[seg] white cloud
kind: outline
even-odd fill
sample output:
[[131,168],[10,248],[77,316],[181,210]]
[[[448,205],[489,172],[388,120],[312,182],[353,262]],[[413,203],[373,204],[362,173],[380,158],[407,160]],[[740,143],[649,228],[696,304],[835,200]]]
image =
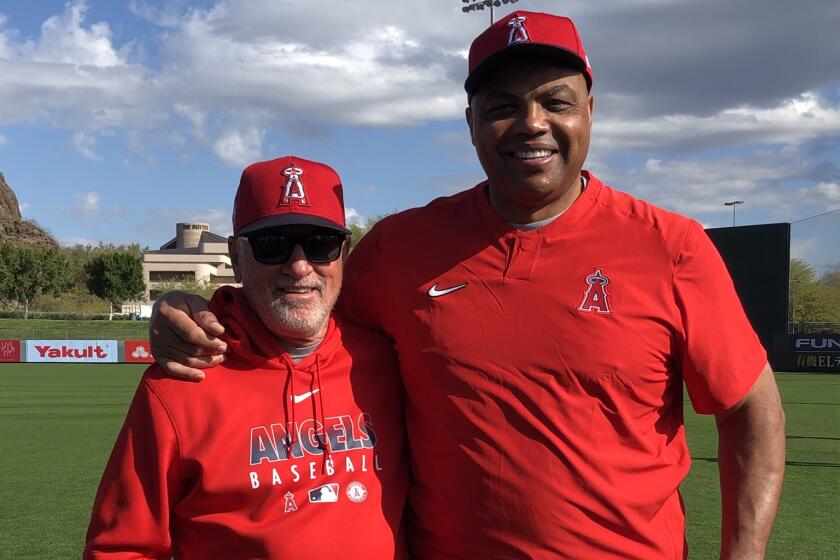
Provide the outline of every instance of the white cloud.
[[96,138],[83,131],[78,131],[73,134],[71,141],[73,148],[82,156],[87,159],[94,160],[101,160],[102,158],[96,154],[95,150],[96,146]]
[[5,135],[1,134],[0,135],[0,146],[2,146],[8,144],[9,142],[8,138]]
[[815,213],[837,206],[838,187],[833,183],[819,183],[803,179],[813,171],[812,165],[800,151],[782,149],[756,149],[745,154],[713,158],[690,157],[669,159],[649,158],[643,164],[620,169],[602,164],[596,172],[618,188],[662,206],[719,226],[731,223],[732,208],[724,206],[724,202],[734,200],[746,201],[736,212],[740,216],[757,211],[762,217],[780,221],[789,221],[808,211]]
[[[182,151],[189,136],[224,161],[237,166],[259,158],[266,129],[310,136],[340,125],[403,126],[443,119],[461,119],[465,99],[461,84],[466,69],[465,48],[471,38],[487,24],[483,14],[461,15],[459,3],[449,0],[432,0],[423,8],[380,0],[355,3],[349,10],[344,0],[323,0],[315,10],[309,1],[218,0],[206,7],[191,7],[180,1],[157,3],[133,0],[128,7],[137,16],[159,25],[159,34],[135,39],[154,41],[161,55],[152,63],[141,64],[133,40],[118,44],[108,22],[87,22],[87,3],[74,0],[59,14],[46,19],[36,37],[24,38],[0,15],[0,124],[35,122],[66,129],[84,129],[95,133],[114,128],[126,132],[167,130],[160,142]],[[725,48],[739,50],[738,87],[720,87],[723,82],[700,78],[683,54],[697,52],[695,34],[685,33],[680,13],[694,13],[698,9],[672,0],[638,0],[634,2],[568,2],[563,9],[577,18],[595,56],[602,52],[606,76],[640,76],[624,90],[621,80],[599,82],[598,99],[593,146],[596,155],[629,151],[653,154],[660,150],[716,149],[753,143],[799,144],[816,138],[835,137],[840,126],[840,102],[806,90],[838,82],[829,72],[819,80],[812,77],[793,93],[762,95],[768,88],[763,75],[750,76],[751,61],[776,59],[750,44],[762,44],[768,34],[755,33],[782,17],[768,10],[768,22],[755,20],[747,6],[730,15],[755,27]],[[624,60],[623,43],[604,30],[614,30],[617,10],[626,18],[668,21],[667,32],[681,37],[673,49],[654,49],[657,65],[638,57]],[[449,159],[474,159],[464,134],[450,139],[454,148]],[[682,101],[688,83],[697,84],[695,97],[717,97],[710,105]],[[556,10],[553,0],[533,0],[528,9]],[[672,75],[648,78],[648,73],[673,67]],[[722,2],[707,9],[712,16],[727,10]],[[660,40],[642,34],[644,27],[635,31],[640,42]],[[804,9],[784,17],[813,19]],[[810,55],[831,60],[831,53],[817,52]],[[499,18],[519,5],[498,9]],[[797,52],[806,48],[797,43],[786,50]],[[657,88],[656,95],[636,88]],[[622,67],[607,65],[618,57]],[[750,106],[743,99],[760,98]],[[809,59],[807,49],[797,58]]]
[[836,183],[828,183],[824,182],[817,185],[816,189],[821,195],[825,197],[826,201],[832,203],[836,203],[840,202],[840,184]]
[[125,65],[124,54],[115,49],[111,41],[111,30],[106,22],[96,22],[85,28],[83,24],[88,7],[84,0],[76,0],[67,3],[63,14],[52,16],[42,23],[40,35],[36,41],[26,41],[17,46],[18,57],[38,62],[80,65],[90,65],[98,67],[109,67]]
[[100,198],[98,192],[93,192],[75,193],[74,198],[76,201],[75,210],[81,214],[90,215],[97,215],[100,211]]
[[351,207],[345,207],[345,219],[348,226],[352,225],[363,226],[367,221],[367,217],[363,216],[355,209]]
[[175,6],[170,5],[156,6],[143,1],[132,0],[129,3],[128,8],[132,13],[141,18],[151,22],[161,27],[171,28],[177,26],[180,18]]
[[593,135],[593,144],[598,151],[613,152],[627,151],[652,152],[660,150],[717,149],[753,143],[772,144],[800,144],[806,141],[825,136],[836,136],[840,126],[840,104],[830,102],[814,93],[805,93],[798,97],[783,101],[780,105],[770,108],[740,107],[723,110],[711,116],[667,115],[638,120],[615,117],[599,123],[596,113]]
[[19,201],[19,210],[21,214],[25,214],[31,207],[31,206],[32,205],[27,202],[21,201]]
[[253,128],[249,128],[242,131],[230,131],[224,134],[213,143],[213,152],[221,159],[232,166],[242,167],[261,159],[262,141],[266,132]]

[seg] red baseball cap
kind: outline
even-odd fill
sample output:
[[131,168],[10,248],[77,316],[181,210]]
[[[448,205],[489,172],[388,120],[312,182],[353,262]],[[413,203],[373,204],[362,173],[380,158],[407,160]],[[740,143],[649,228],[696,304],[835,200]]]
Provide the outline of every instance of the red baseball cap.
[[233,229],[235,237],[263,229],[289,225],[312,225],[331,229],[347,234],[352,233],[346,227],[342,185],[338,174],[327,165],[293,156],[287,156],[276,159],[252,164],[243,171],[235,199],[233,214]]
[[551,57],[582,72],[590,90],[592,85],[592,70],[579,35],[572,20],[566,17],[537,12],[517,11],[497,21],[474,40],[469,50],[469,73],[465,83],[465,89],[470,96],[474,94],[482,78],[493,68],[514,57],[541,54]]

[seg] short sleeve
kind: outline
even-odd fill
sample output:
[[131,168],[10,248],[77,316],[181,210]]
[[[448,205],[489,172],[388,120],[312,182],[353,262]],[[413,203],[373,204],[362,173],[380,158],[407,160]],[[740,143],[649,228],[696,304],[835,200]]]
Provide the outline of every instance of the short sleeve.
[[767,356],[743,309],[723,260],[700,224],[692,221],[675,265],[674,286],[676,301],[681,314],[683,334],[683,376],[694,408],[698,413],[711,414],[720,412],[736,404],[747,394],[767,362]]

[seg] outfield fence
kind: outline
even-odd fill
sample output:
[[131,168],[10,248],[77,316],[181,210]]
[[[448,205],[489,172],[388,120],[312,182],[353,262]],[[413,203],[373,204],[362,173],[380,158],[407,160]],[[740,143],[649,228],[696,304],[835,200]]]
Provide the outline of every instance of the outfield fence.
[[40,363],[149,363],[153,362],[148,340],[142,339],[119,340],[85,339],[81,340],[33,339],[0,339],[0,362],[11,363],[19,362]]
[[148,322],[121,322],[101,327],[71,326],[58,325],[54,326],[45,326],[41,325],[31,328],[25,325],[17,326],[0,326],[0,339],[38,340],[42,339],[61,340],[98,340],[115,339],[119,340],[148,338],[149,328]]

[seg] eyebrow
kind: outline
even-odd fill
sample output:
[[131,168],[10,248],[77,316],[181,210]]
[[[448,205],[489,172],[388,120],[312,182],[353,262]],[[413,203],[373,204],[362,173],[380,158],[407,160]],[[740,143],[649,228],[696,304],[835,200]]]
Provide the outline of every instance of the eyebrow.
[[566,84],[561,84],[556,86],[555,86],[546,91],[539,94],[540,97],[548,97],[562,93],[569,93],[577,99],[577,94],[573,88]]

